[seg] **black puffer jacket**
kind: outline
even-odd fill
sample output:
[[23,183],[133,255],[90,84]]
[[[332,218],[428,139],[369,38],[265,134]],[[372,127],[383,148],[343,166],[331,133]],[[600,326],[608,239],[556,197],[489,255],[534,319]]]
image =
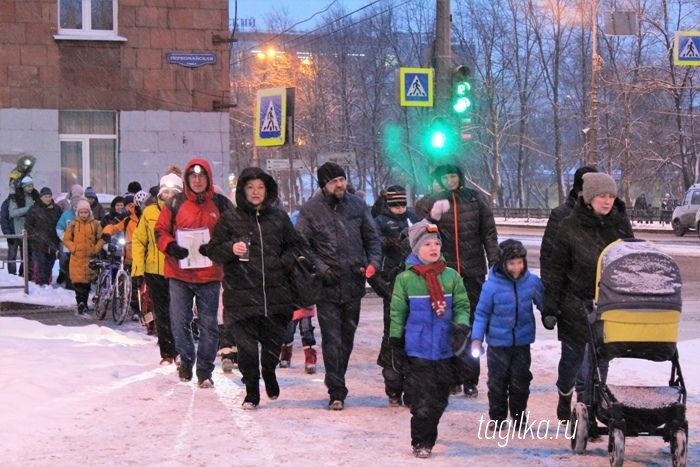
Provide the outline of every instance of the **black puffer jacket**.
[[406,258],[411,251],[410,245],[408,239],[408,223],[414,224],[420,221],[421,218],[409,207],[403,215],[395,215],[384,202],[379,209],[380,213],[374,218],[377,226],[382,244],[382,252],[381,273],[384,279],[391,282],[397,274],[405,269],[405,262]]
[[[294,228],[287,213],[277,207],[278,186],[274,179],[260,168],[251,167],[243,170],[238,180],[236,195],[237,207],[225,212],[215,226],[207,253],[212,260],[223,265],[224,274],[223,285],[223,305],[236,321],[259,315],[284,314],[290,318],[294,309],[287,273],[288,269],[283,265],[292,247],[303,245],[303,241]],[[260,210],[256,210],[245,198],[245,184],[252,179],[261,179],[266,187],[266,197]],[[250,240],[250,260],[242,263],[232,250],[233,243],[239,242],[242,236],[248,236]]]
[[324,285],[322,299],[329,302],[342,303],[359,299],[365,294],[365,279],[362,269],[371,264],[379,271],[381,258],[381,245],[375,223],[371,216],[368,206],[358,197],[349,193],[339,202],[333,197],[325,195],[324,190],[320,190],[301,208],[296,227],[315,253],[316,266],[321,275],[331,267],[338,275],[340,280],[336,285]]
[[570,215],[561,222],[553,247],[550,263],[551,273],[545,289],[545,300],[543,316],[551,315],[558,316],[558,336],[560,340],[583,343],[589,339],[582,305],[583,301],[593,299],[595,294],[597,261],[600,254],[605,247],[617,239],[634,237],[630,222],[627,217],[624,203],[617,199],[611,212],[605,216],[596,215],[590,206],[579,200]]
[[578,196],[574,190],[571,190],[565,202],[553,209],[550,214],[542,239],[540,254],[540,274],[543,284],[546,284],[551,273],[550,261],[552,254],[553,245],[562,220],[570,215],[576,203]]
[[[447,191],[434,194],[430,196],[427,203],[422,204],[424,211],[417,214],[430,219],[430,212],[435,202],[439,200],[448,200],[450,204],[450,211],[443,214],[439,220],[432,220],[438,225],[443,242],[442,251],[448,266],[458,271],[462,277],[484,277],[487,272],[487,257],[489,267],[497,262],[499,253],[496,227],[492,209],[487,199],[476,191],[462,186],[464,178],[460,170],[456,168],[461,183],[459,188],[453,191]],[[456,203],[457,211],[455,218],[454,209]]]
[[56,225],[62,213],[61,209],[52,201],[48,205],[41,201],[33,205],[27,213],[25,224],[25,228],[28,234],[29,247],[31,251],[40,252],[51,254],[55,253],[59,250],[60,242],[56,232]]

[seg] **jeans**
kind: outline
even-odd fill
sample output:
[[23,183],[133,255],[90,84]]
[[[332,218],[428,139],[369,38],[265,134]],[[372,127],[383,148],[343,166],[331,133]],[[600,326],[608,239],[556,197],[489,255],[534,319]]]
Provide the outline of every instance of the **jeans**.
[[575,386],[577,394],[582,394],[584,389],[584,379],[581,373],[581,369],[585,351],[586,344],[575,342],[561,340],[561,354],[558,366],[558,379],[556,385],[561,393],[566,394]]
[[156,329],[161,358],[169,357],[174,359],[177,355],[177,352],[172,331],[169,309],[170,300],[168,279],[161,275],[146,273],[144,277],[153,303]]
[[492,420],[502,421],[507,418],[509,411],[513,420],[519,420],[523,415],[526,409],[529,396],[529,388],[532,377],[530,370],[531,362],[530,345],[503,347],[489,346],[487,350],[489,415]]
[[308,347],[316,345],[316,342],[314,334],[314,327],[312,321],[312,317],[308,317],[290,321],[286,328],[283,343],[286,344],[292,344],[294,341],[294,335],[298,324],[300,331],[301,339],[303,347]]
[[331,400],[337,400],[344,401],[348,392],[345,382],[345,377],[351,352],[353,348],[355,331],[358,327],[361,304],[361,299],[341,303],[317,302],[317,314],[322,336],[322,352],[325,369],[325,383]]
[[[196,372],[198,379],[206,379],[211,377],[218,348],[218,331],[217,312],[221,282],[217,281],[201,284],[184,282],[176,279],[169,279],[170,305],[170,318],[176,349],[181,358],[182,365],[192,365],[196,361]],[[192,308],[194,299],[196,299],[200,337],[195,356],[195,347],[190,324],[193,318],[193,312]]]

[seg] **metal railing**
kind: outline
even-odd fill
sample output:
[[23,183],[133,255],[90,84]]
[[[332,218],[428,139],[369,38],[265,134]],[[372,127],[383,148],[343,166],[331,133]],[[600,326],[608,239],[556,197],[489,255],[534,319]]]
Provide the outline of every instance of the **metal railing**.
[[[8,240],[21,239],[22,243],[22,258],[19,260],[16,259],[11,261],[6,258],[0,260],[0,268],[4,268],[7,263],[14,262],[16,265],[21,263],[23,270],[23,275],[24,285],[0,285],[0,289],[13,289],[22,288],[24,289],[24,293],[28,295],[29,291],[29,265],[28,242],[28,237],[26,232],[24,229],[21,234],[14,234],[8,235],[4,234],[0,234],[0,238],[4,238]],[[9,243],[8,248],[9,250]]]

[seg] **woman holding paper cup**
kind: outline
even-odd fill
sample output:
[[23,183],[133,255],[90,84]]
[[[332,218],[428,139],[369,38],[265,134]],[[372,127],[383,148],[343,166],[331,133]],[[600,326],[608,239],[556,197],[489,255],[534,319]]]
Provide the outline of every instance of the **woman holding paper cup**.
[[256,409],[260,401],[259,380],[262,374],[268,399],[276,400],[280,392],[275,373],[286,328],[291,319],[294,306],[287,274],[290,259],[294,259],[295,252],[304,248],[305,242],[296,232],[287,213],[278,207],[278,185],[271,176],[258,167],[250,167],[243,170],[239,177],[236,192],[236,208],[225,213],[215,227],[207,249],[208,256],[215,262],[222,264],[224,269],[223,290],[224,318],[222,334],[232,333],[238,349],[238,365],[247,391],[243,405],[244,409]]

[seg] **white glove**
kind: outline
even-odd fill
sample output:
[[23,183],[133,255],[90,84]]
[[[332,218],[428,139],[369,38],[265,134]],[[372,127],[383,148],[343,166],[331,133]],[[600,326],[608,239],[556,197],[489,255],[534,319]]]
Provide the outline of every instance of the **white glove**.
[[436,221],[439,221],[444,213],[448,212],[450,208],[449,201],[445,199],[442,199],[435,202],[430,212],[430,218]]

